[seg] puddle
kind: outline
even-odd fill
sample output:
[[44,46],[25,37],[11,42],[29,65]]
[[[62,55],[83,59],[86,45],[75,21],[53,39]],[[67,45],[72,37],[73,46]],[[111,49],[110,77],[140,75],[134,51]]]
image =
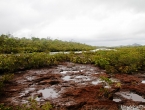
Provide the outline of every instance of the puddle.
[[42,93],[42,95],[45,99],[48,98],[54,98],[58,97],[58,94],[54,89],[50,88],[45,88],[47,89],[39,90],[38,93]]
[[30,93],[31,92],[32,92],[37,88],[26,88],[25,90],[21,92],[19,97],[23,97]]
[[35,90],[35,88],[29,88],[25,90],[24,93],[28,93]]
[[41,98],[36,97],[35,100],[37,101],[41,101]]
[[93,86],[94,85],[98,85],[98,84],[103,82],[99,79],[95,81],[92,81]]
[[74,73],[79,73],[81,71],[71,71]]
[[71,77],[72,76],[66,76],[62,78],[64,81],[68,81],[72,80]]
[[120,102],[122,100],[120,99],[113,99],[114,102]]
[[71,72],[69,71],[63,71],[59,73],[64,74]]
[[27,81],[31,81],[34,80],[34,77],[30,76],[27,76],[26,79]]
[[75,78],[79,79],[84,77],[82,76],[76,76]]
[[145,80],[144,79],[141,83],[145,84]]
[[22,100],[21,99],[21,103],[25,104],[29,102],[30,101]]
[[76,82],[89,81],[92,79],[88,77],[90,76],[73,76],[75,77],[68,76],[64,76],[62,79],[65,81],[71,81],[72,80]]
[[75,104],[77,104],[73,101],[68,101],[70,102],[66,102],[65,105],[67,106]]
[[[97,80],[93,81],[92,82],[93,85],[98,85],[100,83],[105,82],[100,79]],[[118,82],[120,81],[114,78],[110,78],[111,81],[114,82]],[[110,86],[106,84],[107,86],[104,87],[106,88],[110,88]]]
[[118,110],[122,109],[120,110],[144,110],[145,106],[143,105],[135,105],[137,106],[133,105],[125,106],[127,105],[121,105],[120,109]]
[[93,73],[96,74],[100,74],[100,72],[95,72],[97,73]]
[[122,95],[124,98],[130,99],[134,101],[138,101],[145,102],[145,99],[137,94],[133,93],[126,92],[122,92],[118,94]]
[[86,81],[90,81],[91,79],[90,80],[89,76],[76,76],[75,78],[78,80]]
[[104,86],[104,88],[108,88],[108,89],[112,87],[110,86]]
[[59,73],[61,73],[61,74],[74,73],[79,73],[81,71],[69,71],[65,70]]

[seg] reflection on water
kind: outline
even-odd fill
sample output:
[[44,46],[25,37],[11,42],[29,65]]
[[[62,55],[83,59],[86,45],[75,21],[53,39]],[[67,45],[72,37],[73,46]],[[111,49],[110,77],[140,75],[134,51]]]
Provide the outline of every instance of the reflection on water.
[[92,84],[95,85],[96,85],[103,82],[104,81],[102,81],[99,79],[95,81],[92,81]]
[[132,93],[128,92],[120,92],[119,94],[123,96],[125,98],[130,99],[134,101],[138,101],[145,102],[145,99],[139,95],[131,92]]
[[[108,51],[112,50],[117,51],[115,49],[111,49],[103,48],[97,48],[99,49],[90,50],[90,52],[95,52],[100,50],[104,50],[107,51],[108,49]],[[51,52],[48,54],[52,55],[60,53],[63,54],[69,54],[71,52]],[[86,51],[75,51],[74,53],[81,54],[79,53],[88,52]]]
[[65,70],[59,73],[61,73],[61,74],[74,73],[79,73],[81,71],[69,71]]
[[145,85],[145,80],[144,80],[140,83],[144,83]]
[[73,79],[69,79],[72,77],[70,76],[66,76],[62,78],[64,81],[69,81]]
[[122,100],[120,99],[113,99],[114,102],[120,102]]
[[28,76],[26,77],[27,81],[30,81],[34,80],[34,77],[30,76]]
[[54,98],[58,97],[58,93],[52,88],[46,88],[42,90],[37,91],[40,93],[42,93],[42,95],[45,99],[48,98]]
[[73,76],[66,75],[68,76],[64,76],[62,79],[65,81],[71,81],[72,80],[76,82],[81,82],[84,81],[82,82],[86,81],[90,81],[92,79],[88,76],[84,76],[82,75],[71,77]]

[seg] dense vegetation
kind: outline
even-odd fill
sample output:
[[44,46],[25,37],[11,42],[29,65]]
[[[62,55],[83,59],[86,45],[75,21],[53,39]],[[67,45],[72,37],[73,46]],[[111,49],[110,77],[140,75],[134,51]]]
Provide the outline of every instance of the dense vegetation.
[[145,47],[143,46],[139,47],[134,47],[116,48],[115,50],[103,51],[101,50],[94,53],[88,53],[90,52],[80,55],[82,56],[76,56],[71,59],[73,59],[72,61],[76,63],[91,63],[96,65],[97,66],[101,67],[101,68],[106,70],[108,74],[109,73],[127,73],[129,74],[134,73],[138,71],[142,71],[145,70]]
[[0,57],[0,73],[14,72],[20,70],[24,70],[33,68],[37,68],[49,66],[56,65],[60,62],[67,61],[69,61],[69,57],[68,54],[59,54],[51,55],[43,52],[41,53],[29,53],[13,54],[1,54]]
[[56,65],[60,62],[69,61],[76,63],[90,64],[94,64],[104,69],[109,73],[131,73],[142,70],[145,70],[145,48],[143,45],[142,47],[124,48],[119,48],[115,50],[102,50],[95,52],[90,52],[90,51],[79,54],[71,52],[70,54],[63,54],[65,53],[51,55],[47,53],[42,52],[36,53],[37,52],[29,53],[9,54],[0,54],[0,73],[13,72],[20,70],[43,67],[49,66]]
[[70,42],[58,40],[57,39],[53,40],[49,38],[43,38],[41,39],[33,37],[30,39],[24,38],[20,38],[14,37],[10,35],[1,35],[0,38],[0,53],[10,54],[11,53],[24,53],[41,52],[50,52],[67,51],[78,51],[91,50],[95,48],[95,47],[84,44],[79,43],[70,41]]

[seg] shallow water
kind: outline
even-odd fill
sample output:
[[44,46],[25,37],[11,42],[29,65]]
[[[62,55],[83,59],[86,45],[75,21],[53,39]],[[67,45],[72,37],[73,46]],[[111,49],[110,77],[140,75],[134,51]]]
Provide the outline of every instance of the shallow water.
[[120,82],[118,79],[114,78],[110,78],[111,81],[114,82]]
[[75,79],[78,80],[86,81],[90,81],[92,79],[88,76],[79,75],[81,76],[76,76]]
[[115,102],[120,102],[122,100],[120,99],[116,99],[118,98],[112,100]]
[[42,90],[37,91],[39,92],[37,93],[42,93],[42,95],[45,99],[50,98],[54,98],[58,97],[58,93],[52,88],[46,88]]
[[27,76],[25,77],[27,81],[31,81],[35,79],[34,75],[33,77],[31,76]]
[[97,84],[104,82],[99,79],[98,80],[92,81],[93,86],[94,85],[99,85]]
[[[108,51],[112,50],[117,51],[115,49],[111,49],[103,48],[97,48],[99,49],[90,50],[90,52],[95,52],[101,50]],[[69,52],[51,52],[48,54],[52,55],[60,53],[63,54],[69,54],[71,52],[67,51]],[[74,53],[81,54],[79,53],[88,52],[86,51],[75,51]]]
[[64,74],[71,73],[79,73],[81,71],[71,71],[65,70],[61,72],[60,73],[60,74]]
[[125,105],[121,105],[120,109],[123,110],[144,110],[145,108],[145,106],[143,105],[131,105],[127,106]]
[[[96,67],[89,65],[85,65],[70,63],[67,64],[69,65],[59,65],[56,67],[49,69],[39,69],[27,70],[27,74],[24,75],[25,79],[25,80],[20,79],[22,84],[27,83],[25,84],[29,83],[30,85],[22,91],[20,92],[18,97],[23,98],[23,100],[27,100],[28,96],[29,97],[37,98],[37,99],[35,100],[40,101],[43,99],[54,99],[61,95],[60,93],[65,89],[68,87],[81,86],[85,86],[90,84],[97,85],[96,80],[92,75],[93,74],[98,73],[96,74],[102,73],[98,71]],[[58,78],[60,82],[61,82],[62,79],[63,84],[59,83],[58,85],[56,84],[55,83],[53,88],[52,86],[54,85],[49,85],[49,87],[50,88],[45,88],[47,86],[48,86],[47,84],[51,84],[48,82],[52,80],[56,81],[55,80],[57,81],[57,78]],[[48,75],[48,77],[53,78],[55,79],[47,79],[46,74],[52,74],[53,77],[51,77],[51,75]],[[55,77],[55,75],[53,76],[54,72],[56,74],[60,74],[60,80],[58,77]],[[39,83],[43,80],[43,76],[45,76],[44,78],[45,82],[44,80],[45,83]],[[42,80],[38,81],[37,80],[39,80],[39,78],[41,79],[42,77]],[[61,87],[62,88],[65,87],[62,91]],[[39,96],[41,93],[42,93],[42,96]],[[35,83],[35,79],[37,79],[36,81],[36,82]],[[58,91],[59,89],[59,92],[56,92]],[[38,96],[40,97],[38,99]],[[57,89],[57,91],[56,90],[54,89]],[[18,98],[17,100],[19,100]]]
[[28,93],[35,90],[35,88],[28,88],[23,92]]
[[145,80],[141,80],[143,81],[141,83],[145,84]]
[[123,92],[119,93],[121,95],[125,98],[130,99],[134,101],[138,101],[145,102],[145,99],[139,95],[131,92],[132,93],[128,92]]
[[65,76],[62,78],[64,81],[68,81],[72,80],[71,77],[72,76]]

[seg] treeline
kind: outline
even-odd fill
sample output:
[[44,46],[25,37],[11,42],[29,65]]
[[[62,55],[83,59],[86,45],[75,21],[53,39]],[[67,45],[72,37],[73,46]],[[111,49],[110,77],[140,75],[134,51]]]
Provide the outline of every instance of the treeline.
[[44,38],[40,39],[41,38],[32,37],[31,39],[25,38],[21,38],[13,37],[9,35],[1,35],[0,38],[0,53],[8,54],[13,53],[24,53],[41,52],[51,52],[68,51],[83,51],[95,49],[97,47],[95,47],[88,45],[75,42],[71,42],[63,41],[57,39],[53,40],[48,38]]

